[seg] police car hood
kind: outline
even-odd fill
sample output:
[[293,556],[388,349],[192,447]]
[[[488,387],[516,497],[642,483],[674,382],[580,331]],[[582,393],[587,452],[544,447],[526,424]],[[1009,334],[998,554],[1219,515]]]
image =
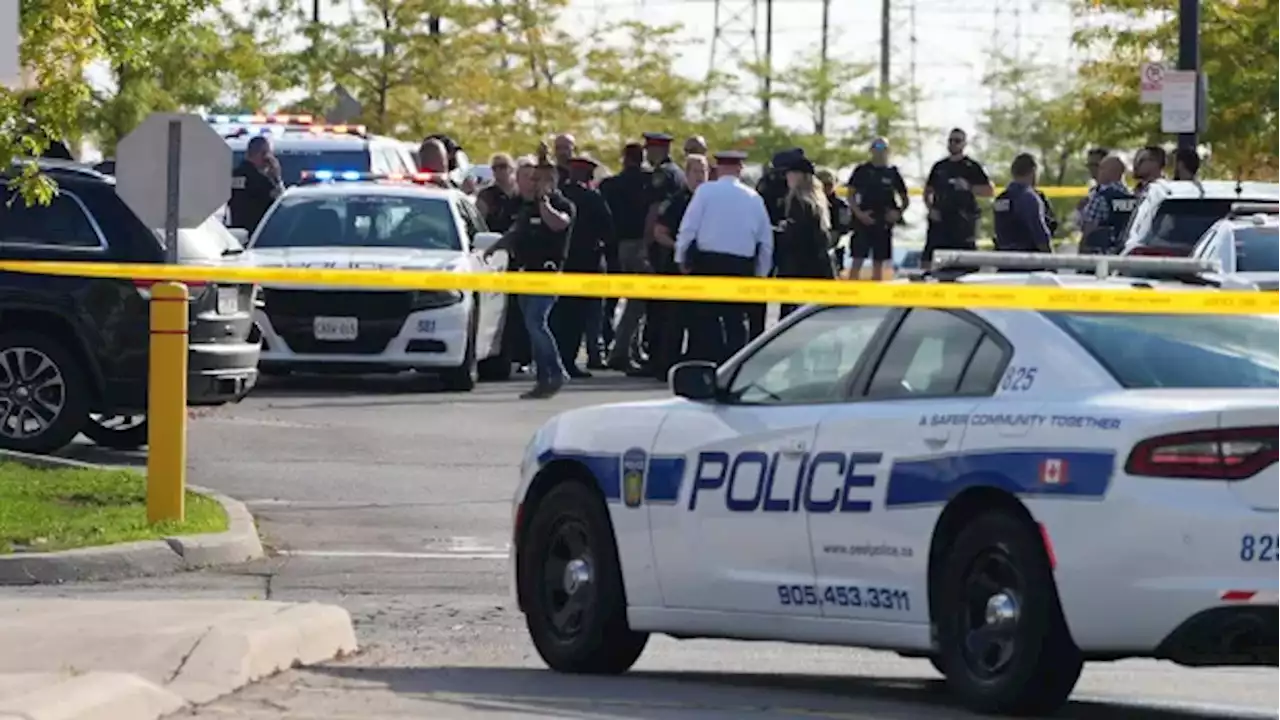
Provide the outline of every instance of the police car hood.
[[312,247],[266,248],[251,248],[240,256],[240,262],[249,266],[329,269],[406,270],[454,270],[463,264],[464,253],[456,250],[446,250],[381,247],[316,246]]

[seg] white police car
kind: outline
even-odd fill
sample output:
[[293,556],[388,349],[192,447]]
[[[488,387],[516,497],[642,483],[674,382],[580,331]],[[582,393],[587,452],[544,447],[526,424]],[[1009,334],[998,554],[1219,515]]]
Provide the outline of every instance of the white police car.
[[[286,287],[266,285],[256,318],[264,338],[260,366],[264,374],[279,374],[294,370],[328,372],[375,372],[413,369],[438,373],[449,390],[470,390],[478,379],[506,379],[512,366],[501,343],[506,304],[504,293],[420,290],[416,291]],[[285,191],[261,222],[240,262],[261,267],[293,267],[428,270],[473,273],[502,272],[503,253],[486,262],[481,254],[501,237],[488,231],[472,202],[461,192],[424,186],[425,176],[406,177],[320,171],[304,173],[304,184]]]
[[419,169],[402,142],[388,137],[369,134],[365,126],[352,124],[317,124],[309,115],[206,115],[205,120],[224,137],[233,154],[233,167],[242,162],[249,142],[254,136],[263,135],[270,139],[273,152],[280,164],[282,180],[286,186],[299,184],[304,173],[320,170],[354,171],[376,174],[413,174]]
[[[513,583],[533,641],[548,666],[565,672],[616,673],[630,668],[649,634],[863,646],[930,658],[965,704],[984,712],[1041,714],[1065,702],[1085,661],[1154,656],[1191,666],[1277,664],[1277,433],[1280,321],[1274,316],[1214,316],[810,306],[787,318],[718,369],[698,362],[679,364],[670,375],[675,399],[582,408],[564,413],[544,424],[526,448],[514,510]],[[1032,277],[1004,274],[998,282],[1023,282]]]

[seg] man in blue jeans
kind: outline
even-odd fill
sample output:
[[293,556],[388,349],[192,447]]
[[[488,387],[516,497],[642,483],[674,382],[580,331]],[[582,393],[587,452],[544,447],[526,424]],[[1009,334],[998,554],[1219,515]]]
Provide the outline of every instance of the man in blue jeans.
[[[558,191],[558,170],[545,158],[545,146],[533,171],[532,183],[520,187],[531,192],[511,228],[498,243],[486,252],[486,257],[500,249],[509,250],[512,257],[511,268],[521,272],[560,272],[565,261],[575,212],[573,204]],[[548,325],[548,318],[556,300],[556,296],[519,295],[518,302],[529,337],[537,382],[531,390],[521,395],[521,399],[540,399],[552,397],[559,392],[567,376],[555,339]]]

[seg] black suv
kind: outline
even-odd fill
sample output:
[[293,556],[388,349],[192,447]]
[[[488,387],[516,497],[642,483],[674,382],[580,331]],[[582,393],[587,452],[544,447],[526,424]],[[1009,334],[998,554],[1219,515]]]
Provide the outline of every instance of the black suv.
[[[0,272],[0,448],[32,452],[52,452],[66,446],[81,432],[100,445],[131,450],[146,445],[150,282]],[[0,260],[164,263],[163,245],[157,232],[146,227],[115,192],[115,179],[79,164],[41,160],[42,170],[58,183],[59,191],[49,206],[28,206],[7,187],[11,175],[0,170]],[[191,305],[188,405],[218,405],[240,400],[256,383],[260,341],[252,325],[254,286],[190,283]],[[236,245],[210,233],[227,231],[211,220],[208,227],[180,231],[179,254],[183,264],[216,264]]]

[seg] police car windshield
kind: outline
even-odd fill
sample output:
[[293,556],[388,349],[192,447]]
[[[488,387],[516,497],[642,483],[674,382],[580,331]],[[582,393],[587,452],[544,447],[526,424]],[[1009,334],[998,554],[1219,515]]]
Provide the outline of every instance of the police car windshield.
[[1236,270],[1240,272],[1274,272],[1280,269],[1280,228],[1272,227],[1258,227],[1240,228],[1234,231],[1234,239],[1236,255]]
[[366,195],[352,194],[332,197],[301,196],[284,197],[269,215],[252,242],[251,248],[326,247],[371,247],[458,251],[462,248],[453,213],[447,199],[436,198],[370,194]]
[[1106,368],[1124,388],[1135,389],[1178,388],[1280,388],[1280,318],[1273,316],[1211,316],[1066,313],[1044,313],[1047,318],[1072,336]]
[[1227,216],[1236,200],[1232,199],[1169,199],[1159,205],[1150,231],[1146,240],[1147,244],[1183,246],[1189,248],[1195,245],[1204,234],[1218,221]]
[[[309,151],[288,149],[278,149],[274,151],[281,167],[282,183],[291,186],[300,183],[302,171],[331,170],[335,172],[350,171],[368,172],[370,168],[370,152],[355,150],[344,151],[326,150]],[[233,162],[238,165],[243,159],[243,150],[233,153]]]

